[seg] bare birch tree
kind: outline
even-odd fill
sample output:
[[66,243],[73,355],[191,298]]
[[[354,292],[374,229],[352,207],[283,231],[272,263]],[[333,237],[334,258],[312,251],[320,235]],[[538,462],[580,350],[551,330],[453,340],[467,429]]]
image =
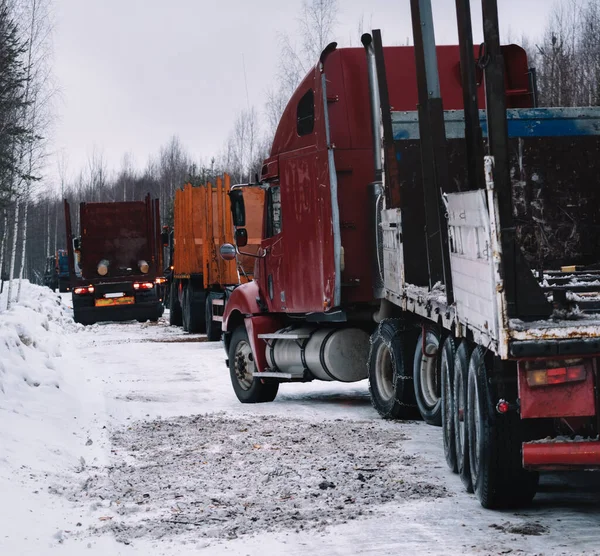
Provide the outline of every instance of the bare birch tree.
[[279,37],[280,47],[280,55],[276,77],[277,83],[275,87],[267,91],[267,99],[265,106],[270,135],[273,136],[277,125],[291,95],[308,72],[317,62],[322,51],[333,39],[337,22],[339,7],[339,0],[303,0],[300,12],[297,18],[297,29],[296,38],[286,34]]

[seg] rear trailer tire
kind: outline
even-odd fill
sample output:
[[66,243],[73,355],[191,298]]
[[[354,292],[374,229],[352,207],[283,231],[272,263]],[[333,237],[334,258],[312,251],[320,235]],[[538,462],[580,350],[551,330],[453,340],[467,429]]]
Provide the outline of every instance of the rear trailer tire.
[[179,301],[177,287],[177,282],[174,280],[172,280],[170,285],[169,298],[169,308],[170,312],[169,317],[169,324],[173,326],[182,326],[182,309]]
[[232,336],[229,349],[229,359],[230,377],[234,391],[239,401],[243,403],[257,403],[270,402],[274,400],[278,391],[279,383],[274,382],[266,383],[262,380],[251,375],[256,369],[254,357],[245,326],[243,325],[235,329]]
[[420,334],[416,343],[413,367],[414,386],[416,402],[423,420],[431,425],[441,426],[442,422],[441,410],[440,365],[440,336],[432,330],[426,330]]
[[454,410],[454,431],[457,471],[468,493],[473,492],[473,488],[471,478],[469,461],[468,438],[466,418],[467,418],[467,390],[468,372],[471,348],[467,340],[462,340],[456,351],[454,363],[454,383],[453,388]]
[[190,314],[191,310],[190,303],[188,297],[188,293],[187,284],[183,284],[181,303],[182,319],[182,327],[185,332],[190,332]]
[[206,299],[205,312],[205,316],[207,340],[212,342],[220,340],[222,332],[221,326],[221,322],[213,320],[213,300],[218,299],[223,299],[224,295],[213,292],[210,292]]
[[187,320],[187,331],[191,333],[205,333],[206,331],[205,311],[206,293],[204,290],[194,286],[193,280],[187,282],[186,292]]
[[411,383],[412,379],[409,362],[412,358],[410,353],[406,354],[405,345],[413,345],[414,335],[410,331],[406,331],[403,322],[397,319],[390,319],[382,321],[371,337],[371,345],[368,362],[369,389],[373,406],[384,419],[413,419],[419,415],[414,397],[414,391]]
[[455,429],[454,428],[454,399],[453,395],[454,373],[454,362],[456,354],[456,344],[453,336],[448,336],[443,345],[441,357],[441,413],[444,453],[447,464],[454,474],[458,472],[456,456]]
[[539,477],[538,473],[524,470],[522,466],[522,437],[521,422],[517,413],[511,412],[502,415],[497,413],[493,402],[495,398],[488,376],[483,347],[478,346],[472,354],[469,366],[467,408],[467,423],[470,472],[474,491],[482,506],[489,509],[521,507],[530,503],[536,494]]

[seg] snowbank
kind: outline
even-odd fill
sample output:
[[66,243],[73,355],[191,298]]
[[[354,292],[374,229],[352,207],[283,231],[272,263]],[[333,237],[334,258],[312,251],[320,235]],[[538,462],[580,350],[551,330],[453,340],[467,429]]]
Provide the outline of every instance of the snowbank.
[[[76,354],[65,355],[70,350],[67,336],[82,329],[81,325],[74,323],[71,312],[58,295],[46,288],[23,281],[20,303],[0,313],[0,433],[3,449],[0,453],[0,478],[19,468],[49,471],[69,469],[78,464],[83,455],[79,448],[81,441],[86,442],[85,434],[91,411],[98,410],[92,389],[86,385],[86,376],[78,366]],[[6,307],[6,290],[0,300],[0,307]]]
[[[70,345],[68,336],[81,330],[81,325],[75,324],[70,310],[57,295],[47,288],[23,282],[20,302],[6,311],[6,290],[0,298],[0,429],[0,490],[3,500],[0,510],[0,554],[30,554],[25,547],[37,536],[50,540],[57,530],[56,519],[47,519],[45,514],[61,515],[60,504],[48,490],[49,477],[77,474],[91,461],[104,462],[103,439],[92,433],[95,419],[104,419],[102,401],[93,378],[86,377],[78,354]],[[30,528],[33,519],[39,528]],[[19,539],[16,545],[10,544],[15,538]]]
[[74,330],[76,326],[59,296],[44,287],[34,285],[24,280],[21,295],[21,301],[6,312],[6,290],[0,298],[0,306],[3,310],[0,314],[0,395],[0,410],[24,409],[30,399],[39,397],[39,393],[32,389],[39,388],[45,393],[49,388],[60,389],[64,382],[61,372],[55,368],[54,359],[61,356],[62,338],[66,331]]

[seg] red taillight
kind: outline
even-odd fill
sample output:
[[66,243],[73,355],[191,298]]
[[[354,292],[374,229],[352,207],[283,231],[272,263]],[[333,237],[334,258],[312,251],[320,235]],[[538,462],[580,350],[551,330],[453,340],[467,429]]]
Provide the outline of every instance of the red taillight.
[[584,365],[578,365],[574,366],[569,366],[546,369],[527,370],[527,384],[531,387],[561,384],[569,382],[574,382],[585,381],[587,374],[586,369]]
[[152,282],[135,282],[137,283],[133,283],[133,288],[136,290],[141,290],[139,289],[146,290],[153,289],[154,285]]
[[89,285],[91,286],[83,287],[78,287],[74,288],[73,292],[77,295],[92,294],[95,290],[94,286]]
[[509,412],[510,408],[510,404],[505,400],[500,400],[497,404],[496,409],[500,414],[504,414]]

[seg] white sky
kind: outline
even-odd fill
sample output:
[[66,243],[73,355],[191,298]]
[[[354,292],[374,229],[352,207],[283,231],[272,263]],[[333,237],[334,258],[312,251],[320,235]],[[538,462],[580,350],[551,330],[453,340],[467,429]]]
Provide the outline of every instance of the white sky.
[[[173,135],[178,135],[186,148],[196,160],[207,160],[220,150],[231,128],[236,113],[247,106],[243,67],[245,63],[250,104],[262,111],[265,90],[273,83],[278,57],[278,33],[294,34],[301,0],[55,0],[56,12],[54,71],[62,97],[57,106],[58,116],[52,151],[66,153],[69,173],[73,175],[83,167],[94,150],[102,152],[110,170],[120,167],[124,153],[132,153],[135,166],[140,167]],[[385,45],[405,44],[411,33],[409,0],[341,0],[337,40],[340,46],[359,45],[358,22],[363,17],[365,30],[381,28]],[[501,31],[515,41],[524,33],[534,39],[541,34],[553,0],[499,0]],[[433,0],[438,43],[456,43],[454,0]],[[480,21],[479,0],[472,0],[475,27]],[[48,174],[56,176],[56,163],[51,161]],[[476,42],[482,38],[476,27]]]

